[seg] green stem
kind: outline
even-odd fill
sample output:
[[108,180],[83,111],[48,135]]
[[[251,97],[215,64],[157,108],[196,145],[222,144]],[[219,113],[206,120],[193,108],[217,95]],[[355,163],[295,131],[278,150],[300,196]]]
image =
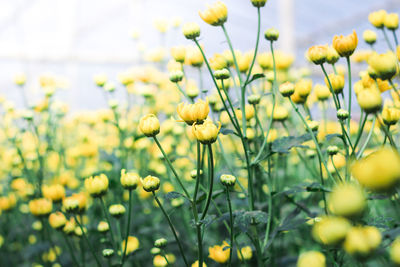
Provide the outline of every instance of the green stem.
[[175,169],[169,159],[162,147],[158,140],[156,136],[154,136],[153,139],[154,139],[156,143],[163,155],[173,173],[175,177],[185,194],[188,199],[189,200],[190,200],[190,196],[188,192],[181,181]]
[[125,245],[124,245],[122,257],[121,262],[121,266],[123,266],[125,261],[126,255],[127,246],[128,242],[129,233],[131,220],[132,206],[132,189],[129,189],[129,196],[128,213],[128,221],[126,230],[125,241]]
[[395,42],[396,48],[399,44],[398,41],[395,31],[396,30],[392,30],[393,35]]
[[203,259],[202,240],[201,229],[201,225],[198,221],[197,199],[198,189],[199,189],[200,179],[201,158],[201,146],[199,141],[197,141],[197,163],[196,178],[196,182],[194,194],[192,202],[192,208],[194,216],[197,234],[198,246],[198,261],[199,265],[197,266],[202,267],[203,265]]
[[70,243],[68,239],[68,238],[65,233],[62,233],[62,235],[64,238],[68,248],[72,259],[73,259],[74,264],[79,267],[80,266],[77,260],[73,251],[72,245]]
[[176,83],[175,83],[177,87],[184,97],[190,101],[188,102],[194,103],[193,99],[192,99],[189,97],[188,96],[184,91],[181,86],[180,86],[178,82]]
[[261,18],[260,13],[260,7],[257,7],[257,20],[258,18],[257,25],[257,32],[256,43],[253,57],[252,62],[249,69],[245,82],[243,86],[246,86],[250,78],[252,70],[253,69],[257,54],[258,50],[260,35]]
[[[357,156],[357,159],[359,159],[362,155],[368,144],[373,132],[375,127],[376,117],[374,117],[372,125],[365,142]],[[385,125],[382,125],[382,127],[385,127]]]
[[330,157],[331,161],[332,164],[338,177],[341,182],[343,181],[343,180],[336,166],[335,165],[333,158],[334,157]]
[[388,37],[384,27],[382,27],[382,31],[386,42],[390,50],[394,51],[394,50],[391,43],[390,42],[389,38]]
[[350,128],[351,114],[352,90],[352,86],[351,71],[351,67],[350,58],[348,55],[346,58],[347,62],[348,72],[348,84],[349,88],[348,97],[348,107],[349,117],[347,120],[348,132],[350,132]]
[[383,126],[384,127],[381,127],[388,138],[391,145],[394,149],[398,151],[397,147],[390,132],[385,126],[381,119],[379,117],[377,113],[376,112],[375,116],[379,123],[379,124]]
[[356,153],[356,149],[362,135],[363,130],[365,126],[367,120],[368,114],[365,114],[365,115],[364,119],[360,118],[360,123],[362,120],[361,126],[359,126],[358,135],[355,143],[353,147],[353,151],[352,154],[355,154]]
[[113,245],[114,246],[116,251],[118,250],[118,246],[116,242],[115,241],[112,226],[110,218],[108,213],[107,210],[106,206],[102,197],[99,197],[104,214],[106,218],[107,222],[109,226],[111,238]]
[[397,95],[400,100],[400,94],[396,87],[395,86],[392,80],[390,79],[389,78],[389,82],[392,87]]
[[[82,234],[87,243],[90,250],[98,266],[100,267],[103,265],[101,265],[99,260],[91,244],[91,243],[88,238],[83,228],[76,215],[74,215],[74,218],[80,228],[82,232]],[[111,225],[110,228],[111,230]]]
[[205,207],[201,216],[201,220],[203,220],[205,217],[209,208],[210,202],[212,197],[214,180],[214,162],[212,149],[212,145],[210,144],[207,145],[208,149],[208,160],[209,166],[208,164],[209,183],[209,190],[206,201]]
[[153,195],[158,205],[162,211],[162,212],[167,220],[167,221],[172,232],[178,245],[180,252],[186,266],[188,267],[189,265],[186,258],[183,248],[179,239],[176,231],[174,226],[171,221],[169,216],[164,209],[161,203],[156,195],[154,191],[153,190]]
[[233,229],[233,217],[231,201],[230,202],[229,188],[230,187],[226,186],[226,194],[228,205],[229,210],[230,226],[231,231],[230,232],[230,252],[228,266],[231,266],[232,257],[233,245],[234,232]]

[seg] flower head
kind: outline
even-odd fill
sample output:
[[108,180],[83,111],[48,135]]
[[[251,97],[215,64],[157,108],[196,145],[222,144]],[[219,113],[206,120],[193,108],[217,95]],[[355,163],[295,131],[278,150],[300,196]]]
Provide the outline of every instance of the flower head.
[[100,175],[92,177],[87,178],[84,183],[85,187],[85,188],[91,196],[96,197],[100,197],[106,193],[108,189],[108,186],[109,182],[107,176],[104,174],[100,174]]
[[[225,263],[229,260],[230,252],[229,244],[225,241],[224,240],[222,245],[216,245],[212,247],[209,247],[209,258],[210,258],[218,263],[222,263],[221,264]],[[228,247],[227,249],[223,249],[226,247]]]
[[221,126],[220,122],[218,127],[212,122],[210,120],[206,120],[203,124],[195,124],[192,126],[192,130],[193,134],[196,138],[199,141],[203,144],[209,144],[214,143],[217,139],[219,131],[221,127]]
[[348,57],[353,54],[358,44],[358,38],[356,33],[353,29],[353,33],[346,36],[340,35],[341,36],[335,35],[332,42],[334,48],[338,53],[341,57]]
[[204,12],[199,11],[199,15],[202,19],[204,21],[209,24],[213,26],[220,26],[224,24],[227,20],[227,15],[228,12],[227,7],[223,2],[219,1],[218,1],[213,4],[209,6],[207,6],[207,8]]

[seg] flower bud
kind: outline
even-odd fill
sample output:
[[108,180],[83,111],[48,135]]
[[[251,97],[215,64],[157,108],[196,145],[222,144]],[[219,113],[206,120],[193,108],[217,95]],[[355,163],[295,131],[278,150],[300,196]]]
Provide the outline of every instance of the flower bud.
[[50,214],[52,210],[52,202],[49,200],[45,198],[37,198],[39,199],[34,199],[29,202],[29,207],[30,211],[33,215],[38,217],[42,217],[46,216]]
[[161,238],[156,240],[155,239],[154,246],[158,248],[162,248],[166,247],[167,243],[167,240],[165,238]]
[[253,94],[249,96],[248,99],[248,103],[252,105],[256,105],[260,103],[261,97],[259,94]]
[[42,188],[42,192],[44,197],[51,200],[53,202],[61,202],[62,200],[65,196],[65,188],[60,184],[56,184],[52,185],[43,185]]
[[214,54],[214,56],[209,59],[209,63],[211,67],[213,70],[217,70],[226,69],[228,66],[228,62],[224,55],[220,54]]
[[330,89],[326,86],[321,84],[317,84],[314,86],[314,90],[316,94],[318,100],[320,101],[324,101],[328,99],[331,95]]
[[385,106],[382,111],[382,118],[385,124],[389,126],[394,125],[400,120],[400,109],[399,109],[396,107],[391,107]]
[[[191,171],[190,174],[190,175],[192,179],[196,179],[197,177],[197,170],[195,169]],[[200,169],[199,174],[202,175],[203,173],[202,169],[201,171]]]
[[379,78],[383,80],[386,80],[390,79],[396,74],[397,70],[397,60],[396,56],[393,52],[389,51],[386,53],[382,54],[374,53],[369,57],[368,62],[369,66],[374,70]]
[[278,40],[279,36],[279,31],[277,29],[273,28],[270,28],[266,30],[264,34],[265,38],[269,41],[274,41]]
[[180,63],[184,63],[186,54],[186,50],[185,47],[181,46],[171,47],[171,54],[175,61]]
[[100,197],[104,195],[107,192],[109,183],[107,176],[104,174],[100,174],[100,175],[92,177],[86,178],[84,183],[86,191],[93,197]]
[[337,112],[337,118],[340,120],[346,120],[349,116],[349,115],[348,111],[343,109],[339,109]]
[[112,249],[103,249],[102,252],[103,257],[107,258],[111,258],[114,254],[114,250]]
[[206,102],[200,99],[199,101],[193,104],[180,103],[177,107],[177,112],[180,118],[184,121],[189,125],[193,125],[194,123],[198,123],[200,124],[204,122],[204,121],[207,117],[209,113],[209,107],[208,102]]
[[382,98],[378,89],[370,88],[366,88],[368,89],[361,90],[357,95],[357,100],[361,108],[367,113],[373,113],[377,112],[381,109],[382,103]]
[[395,264],[400,265],[400,236],[398,236],[393,242],[390,247],[390,258]]
[[279,86],[279,90],[281,94],[285,97],[289,97],[294,93],[295,89],[295,87],[293,83],[289,82],[285,82]]
[[348,183],[344,183],[336,186],[333,190],[329,195],[327,204],[330,211],[337,216],[350,217],[361,215],[367,205],[365,196],[363,192],[359,186],[352,184]]
[[136,189],[140,181],[140,178],[138,174],[131,172],[126,173],[126,171],[127,170],[123,169],[121,171],[121,176],[120,181],[122,186],[126,189],[132,190]]
[[66,197],[68,198],[64,198],[63,203],[63,207],[67,212],[71,213],[75,213],[79,211],[79,200],[73,197]]
[[357,227],[352,227],[347,234],[345,241],[343,246],[346,252],[352,255],[362,257],[367,256],[380,245],[382,239],[382,235],[376,227],[372,226],[366,226],[362,227],[361,226]]
[[317,121],[311,120],[309,120],[306,122],[309,128],[313,131],[317,131],[319,127],[319,122]]
[[351,227],[351,223],[346,219],[342,217],[329,216],[325,216],[315,223],[312,230],[312,235],[315,240],[320,243],[326,245],[334,245],[339,243],[345,238],[347,233]]
[[295,94],[297,94],[301,97],[303,98],[307,98],[311,92],[312,88],[312,80],[310,79],[300,79],[295,85]]
[[227,11],[228,13],[227,7],[223,2],[219,1],[218,1],[207,7],[207,8],[204,12],[199,11],[199,15],[203,21],[213,26],[220,26],[224,24],[227,20]]
[[326,45],[319,45],[317,46],[313,46],[308,49],[307,54],[308,59],[314,63],[315,64],[319,65],[325,63],[326,61],[328,50],[328,46]]
[[109,231],[109,224],[105,221],[101,221],[98,223],[97,230],[101,233],[105,233]]
[[112,216],[116,218],[120,218],[123,214],[124,215],[126,210],[124,206],[120,204],[114,204],[109,207],[109,212]]
[[[217,80],[222,80],[230,78],[230,74],[228,69],[220,69],[222,70],[218,70],[214,71],[214,75]],[[226,85],[225,86],[226,88]]]
[[139,126],[140,131],[146,136],[149,137],[153,137],[160,133],[160,124],[158,118],[153,114],[148,114],[140,119]]
[[398,14],[394,13],[389,13],[391,14],[386,14],[385,18],[384,19],[384,25],[387,29],[395,31],[399,26],[399,18]]
[[110,92],[114,92],[116,88],[114,83],[110,82],[106,82],[108,83],[105,83],[103,87],[105,91]]
[[339,150],[339,149],[338,147],[333,145],[334,146],[328,146],[327,149],[328,155],[332,156],[337,154]]
[[57,230],[59,230],[63,228],[67,221],[65,215],[62,213],[58,211],[54,213],[52,213],[50,214],[49,219],[49,223],[51,227]]
[[375,43],[377,38],[377,35],[374,31],[370,30],[365,30],[363,33],[363,38],[366,43],[371,45]]
[[143,188],[146,192],[153,192],[159,189],[160,185],[160,179],[154,176],[153,176],[150,175],[145,178],[144,178],[142,182]]
[[356,33],[353,29],[353,33],[346,36],[341,35],[339,36],[335,35],[332,42],[334,48],[338,53],[341,57],[348,57],[352,55],[356,48],[358,44],[358,38]]
[[253,255],[252,248],[249,246],[245,246],[240,249],[240,250],[241,251],[237,250],[237,255],[240,261],[246,261],[251,259]]
[[118,104],[119,105],[117,100],[115,99],[110,99],[108,102],[109,107],[113,110],[116,110],[118,108]]
[[225,186],[231,187],[229,186],[234,186],[236,182],[236,177],[232,175],[226,174],[222,174],[220,178],[220,182]]
[[301,253],[297,261],[297,267],[326,267],[326,260],[325,255],[318,251],[309,251]]
[[387,14],[385,10],[378,10],[380,11],[373,12],[369,14],[368,19],[371,24],[377,28],[383,28],[384,24],[385,18]]
[[174,83],[178,83],[178,82],[182,81],[183,77],[183,75],[184,75],[182,71],[178,70],[173,70],[175,71],[170,72],[169,77],[170,81]]
[[267,1],[268,0],[251,0],[251,4],[252,3],[254,7],[261,7],[265,6],[265,5]]
[[332,87],[333,92],[337,94],[341,93],[343,90],[345,83],[344,77],[342,75],[338,75],[333,73],[328,75],[329,80],[326,78],[325,79],[325,83],[328,88],[330,86],[329,81]]
[[105,74],[98,74],[96,75],[95,75],[93,79],[94,79],[95,84],[100,87],[103,87],[106,83],[108,78],[107,77]]
[[[272,115],[274,121],[278,121],[281,122],[285,121],[288,117],[289,116],[289,112],[288,112],[287,108],[281,105],[277,105],[274,110],[274,113]],[[268,113],[271,113],[272,111],[272,107],[270,112],[268,109]]]
[[19,73],[15,75],[14,78],[14,83],[19,86],[23,86],[26,82],[26,75],[23,73]]
[[329,46],[327,52],[326,62],[333,65],[334,64],[338,61],[340,57],[337,51],[331,46]]
[[201,142],[203,144],[210,144],[214,143],[217,139],[219,131],[221,127],[221,126],[220,122],[218,127],[212,122],[210,120],[206,120],[203,124],[199,124],[199,125],[195,123],[192,127],[192,131],[197,140]]
[[193,40],[200,36],[200,28],[198,24],[193,22],[191,22],[183,25],[182,30],[185,37],[190,40]]

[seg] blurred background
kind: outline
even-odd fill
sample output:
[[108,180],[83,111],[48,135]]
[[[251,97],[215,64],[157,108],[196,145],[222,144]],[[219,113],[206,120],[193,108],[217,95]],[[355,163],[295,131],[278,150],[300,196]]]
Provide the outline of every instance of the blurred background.
[[[47,74],[56,76],[62,88],[57,94],[70,105],[71,110],[93,109],[106,106],[100,91],[93,83],[93,75],[103,72],[118,85],[117,74],[131,67],[143,64],[161,46],[166,48],[165,53],[169,58],[169,48],[176,45],[187,45],[192,44],[182,36],[180,27],[174,27],[182,23],[192,21],[198,22],[202,29],[201,40],[209,57],[228,48],[220,28],[207,25],[198,17],[198,11],[204,9],[206,4],[214,1],[192,0],[12,0],[0,0],[0,94],[20,105],[20,93],[12,80],[16,73],[25,73],[27,80],[26,88],[31,104],[40,93],[38,81],[40,75]],[[332,1],[310,0],[270,0],[262,10],[262,32],[271,27],[277,28],[281,34],[277,45],[281,50],[293,54],[296,58],[295,66],[310,66],[304,58],[305,51],[312,45],[330,43],[334,34],[349,34],[355,28],[359,37],[359,49],[368,48],[362,39],[362,31],[373,28],[368,21],[368,13],[380,9],[385,9],[389,12],[400,12],[400,0],[340,0]],[[226,26],[235,48],[245,51],[254,49],[256,35],[257,19],[256,10],[249,1],[223,0],[228,6],[228,22]],[[384,52],[388,47],[379,31],[377,50]],[[260,45],[260,51],[268,51],[267,42],[262,38]],[[156,28],[168,28],[166,33],[162,35]]]

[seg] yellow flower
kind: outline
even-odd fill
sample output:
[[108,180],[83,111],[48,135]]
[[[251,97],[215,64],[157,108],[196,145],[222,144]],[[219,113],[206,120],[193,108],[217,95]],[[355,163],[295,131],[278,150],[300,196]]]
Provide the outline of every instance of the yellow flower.
[[326,86],[321,84],[317,84],[314,86],[314,90],[318,99],[318,100],[323,101],[327,100],[331,95],[330,89]]
[[265,6],[265,5],[267,1],[268,0],[251,0],[251,2],[253,5],[253,6],[257,7],[261,7]]
[[310,79],[300,79],[295,85],[295,94],[297,94],[301,97],[305,98],[311,93],[312,87],[312,80]]
[[[249,260],[251,259],[253,255],[252,252],[252,248],[249,246],[244,246],[246,247],[242,247],[239,252],[239,250],[237,250],[237,255],[240,261],[246,260],[244,261]],[[242,257],[243,255],[243,259]]]
[[382,54],[374,53],[369,57],[368,62],[369,66],[376,72],[377,76],[383,80],[391,79],[396,73],[397,71],[397,61],[396,56],[392,51],[388,51],[387,53]]
[[366,256],[374,250],[380,245],[382,237],[381,234],[377,228],[372,226],[366,226],[364,227],[352,227],[347,233],[345,241],[343,245],[344,248],[349,254],[362,256]]
[[62,228],[63,228],[67,221],[65,215],[62,213],[58,211],[54,213],[52,213],[50,214],[49,219],[49,223],[51,227],[58,230]]
[[359,182],[363,186],[369,189],[377,191],[383,191],[392,188],[400,179],[400,158],[399,154],[391,149],[384,148],[377,151],[358,161],[353,165],[352,170],[352,174]]
[[363,90],[359,91],[357,95],[357,99],[358,103],[363,110],[367,113],[372,113],[376,112],[380,110],[382,105],[382,98],[378,89],[374,88],[366,88]]
[[390,30],[396,30],[399,26],[399,18],[398,14],[394,13],[389,13],[391,14],[386,14],[384,20],[384,26]]
[[177,108],[177,112],[181,119],[187,123],[189,125],[193,125],[193,123],[203,123],[204,121],[207,117],[209,112],[209,108],[208,101],[206,102],[200,99],[199,101],[193,104],[180,103]]
[[153,137],[157,135],[160,131],[160,124],[158,118],[153,114],[149,114],[144,116],[140,119],[139,126],[140,131],[146,136],[149,137]]
[[341,57],[348,57],[353,54],[358,44],[358,38],[356,33],[353,29],[353,33],[346,36],[341,35],[339,36],[335,35],[332,43],[334,48],[338,53]]
[[0,197],[0,210],[3,211],[9,211],[16,206],[16,198],[15,194],[12,193],[7,196],[4,196]]
[[325,255],[318,251],[308,251],[301,254],[300,255],[297,262],[297,267],[325,267],[326,265],[326,260]]
[[[129,236],[127,240],[126,256],[133,252],[139,248],[139,240],[134,236]],[[123,240],[122,243],[121,247],[124,248],[125,248],[125,240]]]
[[327,63],[331,64],[335,64],[339,59],[340,57],[336,50],[331,46],[328,47],[327,55],[326,59]]
[[376,32],[371,30],[365,30],[363,33],[363,38],[366,43],[370,44],[374,44],[376,42],[377,36]]
[[95,75],[93,79],[96,85],[100,87],[103,87],[106,83],[108,79],[106,75],[104,74],[99,74]]
[[184,35],[187,39],[193,40],[200,36],[200,28],[198,24],[193,22],[183,24],[182,31]]
[[200,51],[197,47],[193,47],[191,46],[187,48],[186,59],[185,63],[194,67],[201,67],[203,64],[204,60],[202,55]]
[[396,54],[399,61],[400,61],[400,45],[398,45],[396,50]]
[[344,184],[340,184],[334,188],[328,199],[328,207],[331,212],[336,215],[339,216],[352,217],[350,216],[360,215],[363,211],[366,205],[366,200],[365,196],[363,192],[359,187],[354,184],[346,183],[342,183]]
[[55,184],[50,186],[44,185],[42,187],[42,192],[44,197],[53,201],[54,202],[60,202],[65,196],[65,188],[60,184]]
[[171,47],[171,54],[175,61],[180,62],[178,63],[183,63],[185,60],[186,52],[186,48],[182,46]]
[[321,64],[325,63],[326,61],[328,50],[328,46],[326,45],[320,45],[316,46],[313,46],[308,49],[307,54],[308,59],[313,62],[313,63],[318,65]]
[[279,92],[285,97],[289,97],[294,93],[295,89],[295,87],[293,83],[289,82],[285,82],[279,86]]
[[351,226],[350,222],[346,219],[341,217],[325,216],[320,219],[320,221],[316,222],[313,227],[312,231],[312,235],[315,240],[325,245],[331,245],[336,244],[343,240]]
[[100,175],[92,177],[86,178],[84,183],[85,187],[85,188],[90,195],[94,197],[99,197],[103,195],[107,192],[109,182],[107,176],[104,174],[100,174]]
[[[344,87],[345,83],[344,77],[341,75],[339,75],[332,73],[328,75],[330,83],[331,83],[332,89],[334,92],[334,93],[338,94],[342,92]],[[329,86],[329,84],[328,79],[325,78],[325,83],[328,88]]]
[[392,261],[396,264],[400,265],[400,237],[397,237],[393,242],[391,245],[390,250],[390,257]]
[[14,77],[14,83],[19,86],[21,86],[25,84],[26,80],[26,75],[23,73],[17,73]]
[[208,5],[206,10],[202,12],[199,11],[199,15],[202,19],[204,21],[209,24],[213,26],[220,26],[224,24],[227,20],[227,7],[223,2],[219,1],[216,2],[210,6],[211,5]]
[[136,189],[140,181],[140,178],[138,174],[132,172],[128,172],[128,174],[125,169],[123,169],[121,170],[121,174],[120,181],[122,186],[126,189],[132,190]]
[[[192,267],[199,267],[199,263],[198,260],[194,262],[191,266]],[[203,267],[207,267],[207,266],[203,261]]]
[[[222,263],[221,264],[225,263],[229,260],[230,252],[229,244],[225,241],[224,240],[222,245],[216,245],[212,247],[209,247],[209,258],[210,258],[218,263]],[[229,247],[228,248],[224,250],[225,247]]]
[[228,67],[228,63],[225,57],[221,54],[214,54],[214,56],[213,57],[209,59],[209,63],[212,69],[215,70],[221,70]]
[[192,126],[192,130],[193,134],[196,138],[199,141],[203,144],[209,144],[214,143],[217,139],[219,131],[221,127],[221,126],[220,122],[218,127],[212,122],[208,120],[205,120],[203,124],[199,124],[199,125],[195,124]]
[[381,9],[381,10],[373,12],[369,14],[368,18],[371,24],[377,28],[382,28],[384,25],[385,18],[387,14],[387,12],[386,11]]
[[160,185],[160,179],[154,176],[148,175],[148,176],[144,178],[142,182],[143,188],[146,192],[153,192],[159,189]]
[[46,216],[50,214],[52,210],[52,202],[49,200],[45,198],[40,198],[32,200],[29,203],[29,208],[31,213],[35,216]]

